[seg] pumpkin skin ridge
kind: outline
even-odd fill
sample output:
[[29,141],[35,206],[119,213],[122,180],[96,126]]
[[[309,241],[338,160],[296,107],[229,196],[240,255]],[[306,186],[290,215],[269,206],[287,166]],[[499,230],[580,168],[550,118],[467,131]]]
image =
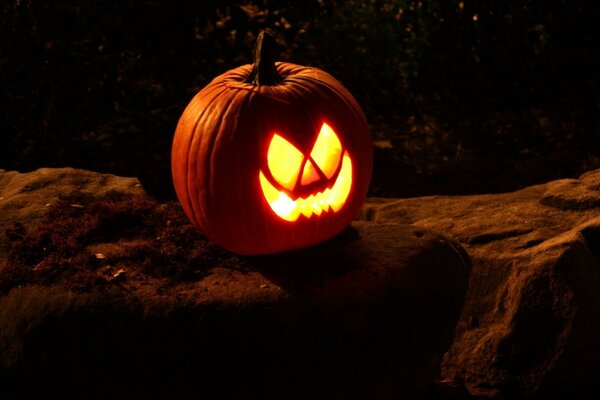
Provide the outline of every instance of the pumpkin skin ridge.
[[[372,152],[362,147],[370,141],[365,116],[353,97],[339,82],[325,72],[314,68],[276,63],[282,75],[288,71],[281,85],[258,88],[261,90],[241,90],[237,87],[228,87],[222,84],[224,79],[236,78],[250,72],[249,65],[236,68],[217,77],[195,96],[211,95],[224,98],[218,100],[195,121],[194,144],[178,143],[182,146],[196,147],[204,144],[197,136],[209,135],[212,142],[211,150],[187,150],[196,153],[188,158],[195,162],[188,163],[186,184],[195,214],[193,221],[198,228],[219,245],[240,254],[253,255],[280,252],[309,246],[333,237],[346,227],[356,215],[362,203],[362,192],[366,193],[369,179],[363,179],[367,171],[371,172]],[[251,184],[242,181],[250,175],[244,170],[251,168],[257,176],[260,166],[257,160],[267,154],[262,150],[271,126],[294,127],[294,120],[302,127],[293,137],[302,139],[309,132],[312,139],[323,120],[327,121],[339,136],[343,144],[343,151],[347,151],[355,166],[352,176],[353,182],[346,202],[337,214],[329,213],[331,218],[301,218],[296,231],[275,220],[269,207],[256,185],[255,175]],[[234,203],[231,198],[226,200],[226,206],[219,210],[220,198],[227,190],[232,197],[239,199],[250,198],[230,213],[226,209]],[[202,191],[191,186],[198,185],[194,178],[202,175],[210,177],[210,189]],[[229,142],[233,148],[231,155],[223,154]],[[224,118],[228,120],[215,129],[214,122]],[[245,152],[241,149],[252,141],[258,141]],[[214,233],[224,226],[226,232]],[[181,126],[189,130],[190,122]],[[207,129],[202,125],[208,122],[211,126]],[[243,156],[239,162],[233,160],[238,156]],[[232,128],[237,132],[224,132]],[[258,151],[254,155],[245,153]],[[188,120],[192,115],[184,115]],[[217,183],[221,180],[232,181]]]
[[[349,101],[349,100],[345,94],[338,90],[335,86],[328,83],[329,82],[322,81],[313,82],[318,86],[322,86],[327,88],[327,90],[331,90],[344,100],[350,108],[359,107],[359,106],[355,99],[352,97],[352,101]],[[363,116],[364,123],[368,128],[368,124],[366,120],[366,117]],[[330,76],[329,76],[330,78],[334,79],[336,79]]]
[[[210,144],[207,151],[209,168],[205,170],[207,185],[210,196],[212,199],[212,195],[215,191],[213,175],[211,172],[216,169],[214,157],[217,155],[214,150],[216,145],[221,141],[226,134],[223,130],[224,121],[228,121],[228,114],[232,111],[232,107],[235,102],[236,98],[240,97],[243,104],[249,97],[247,93],[236,92],[229,98],[226,101],[222,108],[225,110],[218,119],[218,123],[214,129],[214,133],[210,137]],[[211,211],[211,210],[215,205],[208,201],[206,209],[202,211],[204,214]],[[206,216],[204,215],[204,220],[206,220]]]
[[[211,171],[213,170],[213,166],[212,155],[215,144],[218,139],[221,125],[225,118],[219,118],[215,125],[211,124],[212,129],[216,130],[214,135],[206,135],[207,145],[200,146],[209,155],[208,164],[208,168],[203,169],[204,175],[203,179],[210,191],[212,191],[213,183]],[[209,208],[196,209],[195,205],[192,209],[193,214],[197,221],[206,219],[206,213],[210,212]],[[230,108],[237,94],[233,94],[235,95],[227,99],[221,108],[225,109],[224,115],[226,115]],[[197,131],[197,135],[202,141],[202,132]],[[206,112],[203,116],[203,119],[206,115]],[[198,122],[203,122],[202,119]]]
[[[310,72],[317,71],[322,76],[316,77],[310,76],[306,74],[298,73],[293,75],[292,79],[297,80],[295,83],[311,84],[315,84],[319,86],[326,86],[328,90],[331,90],[337,94],[344,102],[348,102],[351,108],[355,108],[360,109],[360,106],[352,94],[335,78],[330,74],[317,68],[304,66],[299,66],[302,68],[302,72]],[[362,115],[365,125],[368,125],[364,113]],[[277,72],[282,73],[282,70]],[[280,64],[286,64],[285,62]]]
[[[184,115],[192,111],[192,108],[198,107],[201,102],[201,98],[200,94],[206,90],[205,96],[212,95],[207,104],[197,115],[193,123],[193,127],[186,136],[188,138],[186,147],[191,149],[198,131],[197,129],[198,125],[202,119],[203,114],[210,109],[210,105],[218,99],[219,95],[216,87],[211,87],[210,85],[196,94],[188,106],[187,106],[178,123],[176,131],[182,129],[180,123],[184,122]],[[193,214],[193,223],[198,219],[193,209],[191,197],[189,190],[190,185],[188,181],[189,175],[188,171],[190,163],[190,153],[189,151],[185,153],[185,162],[182,168],[184,172],[185,179],[180,181],[185,185],[182,190],[185,194],[186,202],[182,202],[182,207],[185,211]],[[181,146],[179,142],[176,149],[175,142],[172,151],[172,158],[171,162],[173,175],[175,175],[175,168],[173,168],[179,158],[175,153]],[[177,185],[174,177],[174,185],[177,193]]]
[[[192,139],[189,146],[190,148],[188,160],[190,159],[196,160],[201,159],[203,155],[198,153],[195,149],[205,149],[203,142],[208,139],[212,142],[216,139],[216,135],[207,135],[198,126],[204,123],[208,113],[214,109],[212,107],[216,105],[223,94],[220,87],[209,84],[208,86],[199,92],[196,96],[207,95],[207,93],[202,93],[214,87],[214,91],[209,92],[215,95],[204,107],[200,113],[196,116],[197,120],[191,133]],[[188,161],[186,172],[187,178],[186,191],[188,198],[193,199],[198,195],[190,192],[190,188],[194,187],[193,181],[198,178],[195,172],[199,170]],[[199,221],[206,218],[205,215],[206,210],[202,209],[198,210],[195,206],[195,201],[191,200],[191,207],[190,211],[193,216],[192,220],[197,227],[199,227]],[[210,190],[211,181],[210,172],[210,167],[204,171],[205,177],[201,178]],[[234,100],[235,96],[226,99],[228,106],[230,102]],[[212,150],[214,142],[209,145]],[[199,229],[204,233],[204,229]],[[184,116],[187,110],[187,108],[184,112]],[[218,120],[220,125],[221,119]]]

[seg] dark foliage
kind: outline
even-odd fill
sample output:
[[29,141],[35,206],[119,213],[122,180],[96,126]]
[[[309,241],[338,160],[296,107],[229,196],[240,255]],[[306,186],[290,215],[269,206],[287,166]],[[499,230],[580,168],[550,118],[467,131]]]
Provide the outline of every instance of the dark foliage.
[[508,190],[539,181],[577,174],[600,166],[600,86],[597,69],[600,64],[600,40],[594,29],[600,8],[596,3],[582,0],[548,2],[543,0],[478,2],[468,1],[357,0],[353,1],[313,0],[298,2],[268,1],[205,1],[173,3],[165,0],[104,2],[88,0],[43,2],[12,0],[0,5],[0,168],[29,170],[42,166],[73,166],[140,177],[146,187],[161,197],[172,197],[169,163],[171,138],[179,115],[194,93],[223,71],[251,61],[253,44],[260,29],[269,29],[275,35],[282,60],[317,66],[332,73],[349,88],[366,110],[377,146],[376,167],[371,195],[409,195]]

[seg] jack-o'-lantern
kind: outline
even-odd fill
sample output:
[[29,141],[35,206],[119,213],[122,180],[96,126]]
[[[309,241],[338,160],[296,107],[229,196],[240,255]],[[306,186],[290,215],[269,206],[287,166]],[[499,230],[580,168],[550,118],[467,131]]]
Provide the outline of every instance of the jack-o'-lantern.
[[355,99],[337,80],[319,69],[273,61],[273,38],[262,32],[258,38],[255,63],[231,70],[216,78],[195,96],[185,110],[178,123],[172,147],[172,173],[176,193],[187,216],[208,238],[223,247],[237,253],[251,255],[275,253],[309,246],[333,237],[350,224],[361,206],[367,191],[372,170],[372,145],[365,117]]

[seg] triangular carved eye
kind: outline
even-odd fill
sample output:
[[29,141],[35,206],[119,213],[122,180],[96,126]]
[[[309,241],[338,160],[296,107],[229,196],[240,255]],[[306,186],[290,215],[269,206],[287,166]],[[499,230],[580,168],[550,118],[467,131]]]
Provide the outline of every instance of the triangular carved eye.
[[321,177],[318,172],[311,160],[309,159],[306,163],[304,167],[301,179],[301,185],[307,185],[313,182],[317,181],[321,179]]
[[304,157],[303,153],[288,141],[279,135],[275,133],[269,145],[267,156],[268,166],[272,175],[276,182],[286,189],[291,190],[295,188]]
[[337,135],[331,127],[327,123],[323,123],[316,141],[310,155],[311,157],[323,173],[329,179],[333,177],[339,166],[342,153],[342,148],[341,143]]

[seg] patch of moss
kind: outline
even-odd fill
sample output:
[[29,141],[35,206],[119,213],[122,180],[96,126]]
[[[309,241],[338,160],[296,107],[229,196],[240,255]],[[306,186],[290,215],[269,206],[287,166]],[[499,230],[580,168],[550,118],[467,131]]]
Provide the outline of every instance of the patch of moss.
[[[212,267],[239,261],[235,256],[221,249],[209,241],[190,224],[177,202],[162,204],[153,199],[114,192],[110,192],[101,198],[96,198],[80,193],[61,197],[58,203],[51,208],[41,223],[28,230],[18,223],[6,232],[9,243],[7,262],[0,269],[0,292],[4,292],[13,287],[30,283],[47,284],[61,283],[74,290],[86,291],[95,286],[120,282],[120,270],[176,280],[201,279]],[[91,247],[105,245],[112,249],[108,256],[93,253]]]

